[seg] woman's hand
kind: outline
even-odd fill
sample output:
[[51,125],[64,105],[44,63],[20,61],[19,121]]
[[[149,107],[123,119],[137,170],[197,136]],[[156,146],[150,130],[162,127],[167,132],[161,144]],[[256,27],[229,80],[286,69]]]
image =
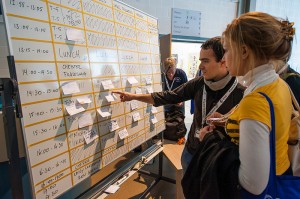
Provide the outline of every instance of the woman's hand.
[[121,101],[123,102],[130,101],[134,99],[135,94],[127,92],[114,91],[111,93],[117,94],[121,95],[120,96]]
[[206,134],[212,132],[215,128],[215,126],[207,126],[203,127],[203,128],[199,130],[199,138],[200,142],[203,140]]

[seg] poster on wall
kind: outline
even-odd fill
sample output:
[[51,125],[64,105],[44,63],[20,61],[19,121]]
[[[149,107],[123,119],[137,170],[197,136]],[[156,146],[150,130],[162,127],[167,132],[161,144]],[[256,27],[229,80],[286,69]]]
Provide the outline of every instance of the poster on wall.
[[183,9],[173,8],[172,11],[172,35],[185,36],[189,36],[200,37],[201,33],[201,12],[199,11],[187,10]]

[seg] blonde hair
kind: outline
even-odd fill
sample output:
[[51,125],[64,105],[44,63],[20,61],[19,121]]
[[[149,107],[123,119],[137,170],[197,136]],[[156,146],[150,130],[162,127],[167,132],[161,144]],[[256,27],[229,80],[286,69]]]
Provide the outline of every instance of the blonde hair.
[[254,64],[255,60],[266,60],[270,63],[275,64],[275,68],[280,62],[289,60],[291,54],[293,37],[295,32],[295,28],[292,28],[293,24],[287,21],[280,20],[266,13],[260,12],[248,12],[233,20],[231,24],[228,25],[226,29],[223,33],[223,39],[225,39],[233,53],[234,57],[234,61],[240,69],[241,65],[242,51],[242,46],[245,45],[252,50],[249,56],[249,66],[252,70],[255,66]]
[[168,57],[170,58],[166,58],[164,62],[164,66],[165,70],[167,70],[172,67],[176,67],[176,59],[173,57]]

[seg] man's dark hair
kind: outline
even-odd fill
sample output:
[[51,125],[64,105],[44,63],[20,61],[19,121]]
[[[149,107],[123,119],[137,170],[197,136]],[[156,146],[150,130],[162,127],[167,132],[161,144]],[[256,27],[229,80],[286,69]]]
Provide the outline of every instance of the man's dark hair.
[[221,41],[221,37],[214,37],[206,41],[202,44],[201,48],[206,50],[211,49],[212,49],[215,55],[217,63],[218,61],[219,63],[222,59],[224,55],[224,51]]

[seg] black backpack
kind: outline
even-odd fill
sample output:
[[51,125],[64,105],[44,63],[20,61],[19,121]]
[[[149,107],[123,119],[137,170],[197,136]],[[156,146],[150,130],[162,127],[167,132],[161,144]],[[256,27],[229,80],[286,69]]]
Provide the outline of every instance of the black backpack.
[[187,131],[187,129],[184,122],[185,117],[183,113],[181,111],[177,110],[174,111],[165,113],[166,127],[165,131],[164,132],[164,138],[170,140],[177,141],[181,138],[184,137]]

